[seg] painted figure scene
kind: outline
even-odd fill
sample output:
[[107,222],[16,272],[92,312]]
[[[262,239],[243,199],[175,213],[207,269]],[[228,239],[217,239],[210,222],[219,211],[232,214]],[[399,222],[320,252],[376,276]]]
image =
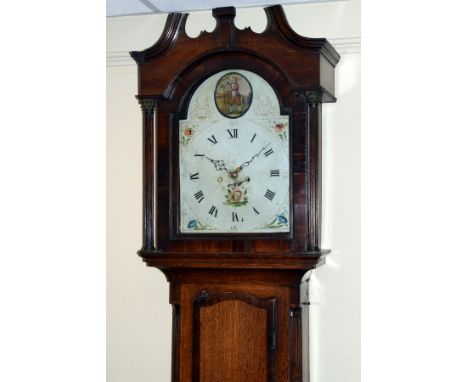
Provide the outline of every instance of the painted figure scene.
[[248,110],[252,101],[252,89],[248,80],[243,75],[233,72],[225,75],[218,81],[215,91],[215,103],[220,113],[229,118],[238,118],[245,114]]

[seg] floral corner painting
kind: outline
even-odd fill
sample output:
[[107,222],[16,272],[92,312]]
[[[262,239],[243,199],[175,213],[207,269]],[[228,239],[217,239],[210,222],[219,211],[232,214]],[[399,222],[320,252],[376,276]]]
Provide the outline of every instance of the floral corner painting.
[[238,118],[244,115],[249,110],[252,100],[252,88],[250,82],[242,75],[236,72],[232,72],[224,75],[219,79],[216,85],[214,97],[215,97],[215,103],[218,110],[222,115],[228,118]]

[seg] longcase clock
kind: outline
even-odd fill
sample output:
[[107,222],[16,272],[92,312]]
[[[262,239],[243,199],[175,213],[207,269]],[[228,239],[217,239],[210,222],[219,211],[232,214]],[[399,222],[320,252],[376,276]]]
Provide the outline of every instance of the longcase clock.
[[212,10],[218,25],[212,33],[203,32],[196,38],[189,38],[184,30],[188,14],[170,13],[161,37],[152,47],[140,52],[130,52],[138,64],[138,97],[143,113],[143,208],[143,245],[139,254],[147,264],[163,271],[170,284],[170,302],[173,307],[172,382],[299,382],[307,375],[307,334],[302,331],[305,306],[301,304],[300,284],[305,273],[321,264],[327,251],[320,248],[321,103],[334,101],[334,69],[340,57],[326,39],[301,37],[289,26],[281,6],[265,7],[268,22],[266,30],[258,35],[249,28],[240,31],[234,24],[235,9],[231,7]]

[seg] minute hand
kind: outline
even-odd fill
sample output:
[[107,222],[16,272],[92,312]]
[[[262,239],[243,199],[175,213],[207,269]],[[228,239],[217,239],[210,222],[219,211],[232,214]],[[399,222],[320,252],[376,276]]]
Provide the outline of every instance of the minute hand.
[[239,168],[239,170],[241,170],[246,167],[257,157],[269,146],[270,146],[270,142],[269,144],[261,148],[261,150],[259,152],[252,156],[250,160],[243,163]]

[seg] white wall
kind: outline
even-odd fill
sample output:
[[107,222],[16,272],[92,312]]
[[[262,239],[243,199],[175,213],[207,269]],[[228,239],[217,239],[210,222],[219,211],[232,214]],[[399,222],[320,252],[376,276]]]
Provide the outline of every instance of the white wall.
[[[171,308],[168,302],[168,285],[163,275],[155,269],[145,267],[136,254],[141,242],[141,112],[134,96],[137,92],[137,67],[128,56],[128,51],[145,49],[154,43],[161,34],[166,16],[161,15],[107,18],[107,106],[108,240],[108,302],[107,336],[108,382],[170,382]],[[324,207],[323,248],[333,248],[326,265],[316,271],[311,278],[311,374],[313,382],[356,382],[360,380],[360,47],[360,2],[355,0],[326,3],[284,6],[285,12],[293,28],[306,37],[327,37],[337,49],[342,57],[336,71],[337,103],[323,105]],[[265,24],[265,17],[261,8],[238,9],[236,23],[240,28],[250,24],[254,30],[261,31]],[[190,16],[187,27],[189,34],[193,35],[213,24],[210,12],[198,12]]]

